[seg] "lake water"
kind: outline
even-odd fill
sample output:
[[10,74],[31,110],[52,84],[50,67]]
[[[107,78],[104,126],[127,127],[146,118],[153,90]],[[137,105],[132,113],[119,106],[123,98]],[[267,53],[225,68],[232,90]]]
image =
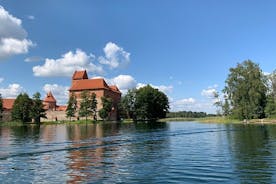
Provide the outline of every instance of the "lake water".
[[59,125],[12,127],[0,127],[0,183],[110,183],[229,183],[276,183],[276,126],[270,125],[239,125],[207,124],[192,122],[172,122],[170,123],[162,123],[154,126],[149,124],[117,124]]

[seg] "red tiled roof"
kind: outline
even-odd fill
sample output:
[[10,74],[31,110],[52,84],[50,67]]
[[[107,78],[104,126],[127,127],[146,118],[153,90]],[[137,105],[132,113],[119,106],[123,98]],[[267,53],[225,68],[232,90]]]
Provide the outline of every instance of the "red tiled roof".
[[117,93],[121,93],[117,87],[115,86],[108,86],[107,84],[103,78],[90,79],[89,80],[86,72],[85,70],[83,71],[75,71],[72,78],[72,85],[69,91],[77,91],[88,90],[92,90],[103,89],[110,90]]
[[82,90],[99,89],[109,89],[109,87],[104,80],[105,79],[100,79],[95,79],[79,80],[73,81],[71,88],[68,90],[73,91]]
[[62,105],[56,107],[56,111],[66,111],[67,107],[68,106]]
[[45,96],[44,102],[51,102],[55,103],[56,101],[56,100],[51,92],[48,92],[46,98]]
[[3,103],[3,109],[6,110],[11,110],[15,101],[15,99],[2,99]]
[[86,70],[82,71],[75,71],[73,75],[72,80],[79,80],[88,79],[88,76]]

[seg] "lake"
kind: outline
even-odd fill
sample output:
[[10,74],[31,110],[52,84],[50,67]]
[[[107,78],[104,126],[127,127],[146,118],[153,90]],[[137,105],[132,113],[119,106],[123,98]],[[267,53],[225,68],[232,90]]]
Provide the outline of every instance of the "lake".
[[124,124],[108,123],[104,124],[60,125],[53,125],[6,127],[0,127],[0,183],[110,183],[229,183],[276,183],[276,126],[270,125],[215,124],[211,124],[192,122],[171,122],[154,125],[141,123],[135,124]]

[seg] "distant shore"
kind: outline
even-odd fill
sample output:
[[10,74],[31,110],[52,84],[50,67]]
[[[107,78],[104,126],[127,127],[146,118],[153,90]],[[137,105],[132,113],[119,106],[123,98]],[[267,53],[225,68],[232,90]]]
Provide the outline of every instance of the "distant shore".
[[[275,124],[276,126],[276,119],[254,119],[246,121],[243,121],[235,119],[231,119],[223,117],[216,117],[196,118],[186,118],[180,117],[178,118],[168,118],[160,119],[156,122],[169,122],[192,122],[207,123],[211,123],[232,124]],[[99,124],[107,122],[108,123],[112,123],[110,122],[116,123],[116,121],[100,121],[86,120],[88,121],[83,120],[79,120],[77,121],[57,121],[41,122],[40,125],[52,125],[67,124],[71,125],[84,124]],[[0,127],[9,126],[14,126],[33,125],[38,125],[34,123],[10,122],[0,122]],[[117,122],[122,123],[133,123],[134,121],[130,119],[126,119],[121,121],[117,121]]]
[[243,121],[235,119],[231,119],[224,117],[215,117],[197,118],[183,118],[179,117],[181,118],[168,118],[160,119],[159,122],[170,122],[177,121],[181,122],[185,121],[187,122],[191,121],[205,123],[215,123],[232,124],[276,124],[276,119],[254,119],[246,121]]

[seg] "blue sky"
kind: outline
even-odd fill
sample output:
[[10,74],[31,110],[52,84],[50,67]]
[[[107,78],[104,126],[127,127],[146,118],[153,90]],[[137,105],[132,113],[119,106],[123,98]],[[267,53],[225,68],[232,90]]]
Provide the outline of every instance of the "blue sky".
[[124,0],[91,0],[78,1],[66,0],[30,1],[0,0],[0,92],[5,97],[14,97],[19,93],[23,91],[31,95],[38,91],[44,96],[47,91],[51,90],[61,104],[66,103],[72,72],[76,69],[87,68],[90,77],[102,76],[110,83],[118,85],[123,92],[130,88],[143,86],[145,84],[150,84],[165,92],[170,98],[172,110],[186,110],[214,112],[213,101],[210,97],[211,93],[222,89],[230,67],[234,67],[239,62],[250,59],[259,64],[264,72],[272,72],[276,67],[276,1],[262,1],[190,0],[151,0],[128,1]]

